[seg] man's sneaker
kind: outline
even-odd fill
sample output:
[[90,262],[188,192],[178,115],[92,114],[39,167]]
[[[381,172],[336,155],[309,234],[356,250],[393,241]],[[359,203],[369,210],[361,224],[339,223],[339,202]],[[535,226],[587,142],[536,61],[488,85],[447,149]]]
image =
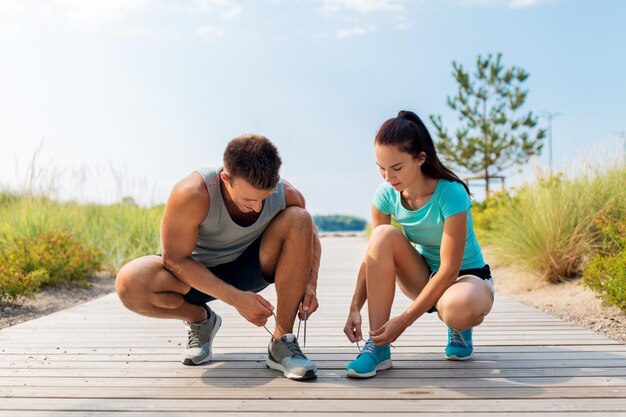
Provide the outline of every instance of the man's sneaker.
[[284,335],[279,339],[272,338],[268,346],[268,356],[266,364],[269,368],[283,372],[285,377],[296,380],[303,380],[315,378],[317,374],[317,370],[316,365],[303,354],[299,346],[297,339],[294,334],[290,333]]
[[221,325],[222,321],[221,317],[205,306],[207,310],[208,318],[198,323],[186,323],[188,330],[188,342],[184,354],[183,364],[192,366],[201,364],[211,361],[212,351],[211,345],[214,338]]
[[347,376],[355,378],[369,378],[375,376],[377,371],[392,368],[392,362],[390,358],[390,346],[376,346],[372,340],[373,339],[368,339],[357,358],[349,363],[346,369]]
[[471,358],[473,352],[472,337],[472,327],[462,332],[459,332],[448,327],[448,340],[445,352],[446,359],[453,360],[466,360]]

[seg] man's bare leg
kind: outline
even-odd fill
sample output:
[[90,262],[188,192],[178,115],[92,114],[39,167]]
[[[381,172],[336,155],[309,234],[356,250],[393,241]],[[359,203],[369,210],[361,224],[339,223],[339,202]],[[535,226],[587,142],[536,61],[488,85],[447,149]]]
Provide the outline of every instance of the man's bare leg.
[[178,279],[163,267],[161,257],[154,255],[149,255],[134,260],[125,265],[119,272],[117,276],[115,289],[121,301],[128,309],[141,315],[158,318],[180,319],[192,323],[197,323],[207,318],[207,310],[201,306],[192,304],[186,301],[183,296],[190,290],[189,286]]
[[311,271],[314,227],[311,217],[306,210],[296,207],[288,207],[275,218],[264,232],[259,255],[262,273],[266,276],[274,276],[277,295],[277,314],[278,327],[274,329],[274,338],[280,338],[284,334],[293,332],[294,320],[305,292],[306,285]]

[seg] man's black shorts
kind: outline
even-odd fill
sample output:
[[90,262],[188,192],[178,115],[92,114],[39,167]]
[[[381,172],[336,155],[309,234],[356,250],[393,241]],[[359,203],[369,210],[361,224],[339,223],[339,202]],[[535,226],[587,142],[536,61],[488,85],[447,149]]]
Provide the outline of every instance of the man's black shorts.
[[[260,265],[259,254],[262,236],[249,245],[239,258],[227,263],[211,267],[207,267],[212,273],[225,282],[242,291],[248,291],[259,292],[274,282],[274,277],[264,277],[261,271]],[[215,300],[215,298],[192,287],[189,292],[184,295],[185,300],[192,304],[201,305]]]

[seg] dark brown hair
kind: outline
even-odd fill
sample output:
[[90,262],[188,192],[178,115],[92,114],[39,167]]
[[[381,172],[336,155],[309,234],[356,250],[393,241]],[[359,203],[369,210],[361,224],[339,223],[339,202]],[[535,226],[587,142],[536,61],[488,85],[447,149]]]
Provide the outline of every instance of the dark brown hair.
[[282,162],[277,149],[266,137],[255,134],[245,134],[231,140],[227,146],[223,158],[224,167],[229,176],[230,181],[236,178],[241,178],[248,182],[255,188],[261,190],[269,190],[275,188],[280,179],[279,172]]
[[418,158],[423,151],[426,155],[426,159],[421,168],[424,175],[430,178],[437,179],[444,179],[457,182],[463,185],[467,192],[471,195],[468,186],[455,174],[450,170],[444,166],[437,156],[434,144],[431,136],[426,127],[419,117],[415,113],[408,111],[400,111],[397,117],[385,121],[379,130],[375,138],[375,143],[381,145],[392,145],[396,146],[403,152],[411,154],[414,158]]

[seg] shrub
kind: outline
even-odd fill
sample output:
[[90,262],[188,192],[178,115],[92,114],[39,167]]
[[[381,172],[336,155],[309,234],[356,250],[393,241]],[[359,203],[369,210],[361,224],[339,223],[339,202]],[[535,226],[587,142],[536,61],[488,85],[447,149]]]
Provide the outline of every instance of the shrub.
[[5,304],[18,304],[23,302],[25,298],[33,298],[35,293],[39,290],[42,282],[47,279],[47,274],[45,270],[38,270],[27,272],[19,265],[23,262],[23,258],[17,257],[15,251],[2,251],[0,254],[0,305]]
[[88,277],[99,270],[101,254],[96,248],[84,245],[66,229],[59,229],[54,231],[42,232],[31,238],[24,236],[3,237],[0,252],[0,303],[21,303],[25,297],[33,297],[42,284],[53,285],[70,282],[86,282]]
[[28,245],[26,271],[46,270],[48,277],[43,283],[53,285],[71,282],[86,282],[90,275],[100,270],[101,262],[101,253],[97,248],[83,244],[71,233],[66,228],[53,231],[40,233],[35,239],[29,241],[25,238],[19,239],[24,246]]
[[493,231],[495,222],[504,212],[517,203],[517,198],[510,192],[503,190],[492,194],[482,202],[472,202],[472,216],[475,234],[479,241],[487,241],[489,233]]
[[619,219],[609,217],[605,215],[596,217],[595,222],[600,228],[607,244],[608,253],[595,255],[583,272],[583,281],[586,286],[597,292],[600,296],[607,304],[616,306],[626,312],[626,221],[623,216]]

